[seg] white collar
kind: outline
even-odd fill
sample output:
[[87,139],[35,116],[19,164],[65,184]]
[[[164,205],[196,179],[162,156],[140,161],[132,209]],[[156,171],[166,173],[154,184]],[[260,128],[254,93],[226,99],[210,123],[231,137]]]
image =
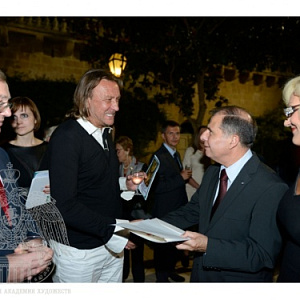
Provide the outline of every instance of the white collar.
[[99,131],[103,132],[105,128],[109,128],[109,132],[112,132],[110,131],[114,128],[108,127],[99,128],[94,125],[89,121],[85,119],[81,118],[78,118],[77,121],[88,133],[88,134],[92,135],[94,133],[98,130],[101,130]]

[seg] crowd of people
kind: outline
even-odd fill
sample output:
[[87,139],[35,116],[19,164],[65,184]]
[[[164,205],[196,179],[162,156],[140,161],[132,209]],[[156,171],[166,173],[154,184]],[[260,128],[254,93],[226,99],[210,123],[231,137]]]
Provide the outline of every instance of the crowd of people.
[[[156,282],[182,282],[186,280],[175,271],[178,260],[184,261],[194,258],[190,282],[274,282],[274,269],[279,265],[278,282],[300,282],[300,243],[298,235],[298,225],[300,185],[299,174],[291,188],[251,150],[257,133],[257,125],[250,113],[241,107],[233,106],[220,107],[213,110],[207,126],[200,126],[195,134],[191,146],[186,149],[183,160],[176,148],[180,140],[180,125],[173,120],[167,120],[161,127],[162,146],[153,154],[149,162],[142,162],[135,156],[133,143],[130,135],[113,138],[114,122],[121,96],[121,88],[118,80],[110,74],[100,69],[90,69],[82,76],[74,92],[73,107],[66,115],[66,120],[56,127],[50,138],[42,140],[34,136],[41,123],[39,111],[33,100],[27,97],[11,98],[5,74],[0,70],[0,130],[5,118],[10,118],[15,137],[0,147],[0,177],[1,227],[0,240],[1,282],[26,282],[49,266],[51,261],[55,267],[50,278],[53,283],[125,282],[131,269],[134,282],[145,282],[144,250],[145,240],[114,225],[125,220],[133,221],[150,218],[158,218],[184,230],[183,237],[188,240],[178,243],[152,243]],[[37,170],[49,170],[50,187],[45,186],[45,192],[50,193],[63,219],[69,244],[56,240],[36,250],[33,246],[26,247],[16,236],[16,225],[26,223],[18,233],[22,238],[43,233],[34,220],[23,216],[17,222],[13,222],[18,215],[15,210],[16,203],[11,200],[8,182],[15,180],[20,187],[29,188],[34,174]],[[287,82],[283,90],[283,99],[286,106],[284,126],[291,128],[294,144],[300,146],[300,77],[295,77]],[[138,190],[139,186],[132,181],[133,173],[139,172],[147,179],[146,170],[154,156],[159,159],[160,164],[150,191],[152,204],[148,207]],[[10,161],[21,176],[14,178],[11,172],[1,172],[9,167]],[[19,210],[26,211],[20,198]],[[6,239],[8,235],[13,237],[16,242]],[[28,218],[32,226],[28,228]]]

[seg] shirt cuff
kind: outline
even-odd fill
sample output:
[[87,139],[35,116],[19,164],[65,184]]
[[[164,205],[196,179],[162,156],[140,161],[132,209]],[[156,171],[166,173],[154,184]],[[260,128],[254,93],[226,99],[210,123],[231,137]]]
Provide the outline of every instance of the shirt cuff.
[[128,201],[132,200],[132,199],[135,194],[135,192],[133,191],[125,191],[121,193],[121,197],[125,200]]
[[[117,254],[121,253],[124,249],[128,241],[128,238],[117,234],[113,234],[109,241],[106,243],[106,247],[112,251]],[[117,226],[116,225],[114,232],[115,233],[116,233],[125,229]],[[120,223],[129,222],[128,220],[116,219],[116,224]]]
[[119,181],[120,189],[124,191],[128,190],[127,189],[126,181],[126,177],[119,177]]

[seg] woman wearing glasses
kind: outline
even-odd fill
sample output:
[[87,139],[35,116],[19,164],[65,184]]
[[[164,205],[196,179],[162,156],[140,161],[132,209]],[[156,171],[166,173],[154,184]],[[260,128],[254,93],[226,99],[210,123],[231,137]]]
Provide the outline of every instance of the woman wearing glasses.
[[11,140],[2,146],[8,153],[14,168],[19,170],[21,175],[18,181],[19,186],[23,188],[29,188],[35,171],[39,170],[40,168],[41,161],[47,148],[48,143],[40,139],[35,136],[36,131],[40,128],[41,120],[39,111],[35,103],[29,97],[14,97],[10,102],[12,114],[11,119],[11,125],[14,131],[15,135],[14,139]]
[[[280,269],[279,271],[278,282],[300,282],[300,201],[300,173],[299,173],[294,184],[292,185],[290,189],[282,199],[278,209],[278,216],[280,227],[281,225],[284,244]],[[288,81],[284,87],[283,92],[283,100],[287,107],[284,111],[287,119],[283,122],[285,127],[290,127],[293,135],[292,141],[296,146],[300,146],[300,75]]]

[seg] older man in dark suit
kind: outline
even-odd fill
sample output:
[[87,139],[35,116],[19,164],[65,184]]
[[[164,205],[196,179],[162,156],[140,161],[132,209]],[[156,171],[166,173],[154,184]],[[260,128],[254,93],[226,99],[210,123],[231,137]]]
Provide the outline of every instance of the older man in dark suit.
[[[234,107],[224,107],[214,110],[207,129],[200,137],[204,143],[207,156],[219,163],[209,167],[204,176],[201,185],[188,204],[164,217],[163,220],[184,229],[199,223],[198,232],[186,231],[184,235],[190,239],[185,242],[177,245],[177,249],[194,251],[195,255],[191,277],[191,282],[272,282],[272,274],[281,246],[281,238],[276,221],[276,213],[279,202],[288,188],[275,173],[260,161],[256,154],[250,150],[256,136],[256,124],[248,112],[241,108]],[[225,195],[216,208],[214,203],[222,184],[218,185],[220,174],[225,174]]]
[[[22,227],[21,224],[25,220],[20,219],[20,211],[17,210],[18,203],[11,204],[7,198],[6,200],[6,194],[2,183],[13,178],[5,178],[0,174],[0,202],[1,203],[0,216],[0,282],[22,282],[31,279],[33,275],[37,274],[44,270],[52,259],[53,252],[50,248],[44,247],[40,252],[31,252],[23,251],[21,245],[17,248],[15,244],[22,238],[23,234],[26,236],[27,231],[16,230],[17,227]],[[5,118],[11,116],[10,103],[9,104],[10,95],[9,88],[7,83],[5,74],[0,70],[0,132]],[[6,169],[9,162],[9,158],[6,152],[0,148],[0,170]],[[14,221],[11,220],[11,212],[16,212],[15,216]],[[8,240],[11,235],[13,240]]]
[[[160,167],[153,184],[154,198],[154,202],[152,216],[159,218],[172,211],[184,205],[188,202],[185,186],[186,181],[191,177],[191,170],[185,170],[182,166],[180,155],[176,150],[176,146],[178,145],[180,138],[180,127],[178,123],[169,119],[162,127],[162,137],[164,142],[160,148],[154,153],[160,161]],[[178,251],[173,244],[156,244],[154,247],[154,260],[157,282],[168,282],[170,278],[175,281],[184,281],[184,278],[175,273],[175,267],[178,256]]]

